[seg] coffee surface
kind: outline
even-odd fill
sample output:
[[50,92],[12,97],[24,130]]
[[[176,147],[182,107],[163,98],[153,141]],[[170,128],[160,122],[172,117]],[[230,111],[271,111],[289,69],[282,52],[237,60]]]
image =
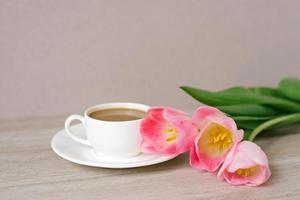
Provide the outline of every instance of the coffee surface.
[[109,108],[107,109],[103,109],[94,111],[89,114],[90,117],[98,120],[109,121],[128,121],[137,120],[143,118],[145,115],[147,113],[141,110],[126,108]]

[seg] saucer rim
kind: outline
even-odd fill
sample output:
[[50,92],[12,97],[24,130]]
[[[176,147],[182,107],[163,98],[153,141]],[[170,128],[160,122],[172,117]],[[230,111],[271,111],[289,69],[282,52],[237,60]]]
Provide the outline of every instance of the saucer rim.
[[[55,139],[59,134],[63,134],[68,137],[71,138],[66,134],[64,129],[61,129],[54,134],[51,140],[51,148],[57,155],[63,159],[71,162],[74,163],[86,166],[102,168],[113,169],[118,169],[135,168],[148,166],[157,164],[165,162],[174,158],[178,156],[179,155],[165,155],[155,154],[153,155],[157,155],[152,159],[147,160],[139,162],[127,163],[121,162],[123,161],[112,163],[105,163],[99,164],[86,161],[79,159],[73,158],[64,154],[64,153],[55,148]],[[77,124],[72,126],[70,127],[79,127],[83,125],[81,124]],[[83,145],[79,143],[78,143],[75,141],[78,145]],[[102,160],[107,162],[109,160],[106,160],[102,159]],[[101,160],[101,157],[98,158]]]

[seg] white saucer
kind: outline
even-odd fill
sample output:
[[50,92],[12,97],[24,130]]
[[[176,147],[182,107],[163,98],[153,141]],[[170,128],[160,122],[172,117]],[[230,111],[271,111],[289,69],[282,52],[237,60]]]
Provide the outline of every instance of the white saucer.
[[[106,168],[130,168],[146,166],[161,163],[176,157],[177,156],[171,156],[155,154],[146,154],[142,153],[132,158],[116,160],[109,160],[100,156],[96,155],[91,147],[81,144],[73,140],[66,134],[65,130],[61,130],[52,138],[51,145],[53,151],[61,157],[69,161],[79,164],[89,166],[99,167]],[[80,123],[71,127],[74,133],[77,133],[80,137],[84,138],[84,128]]]

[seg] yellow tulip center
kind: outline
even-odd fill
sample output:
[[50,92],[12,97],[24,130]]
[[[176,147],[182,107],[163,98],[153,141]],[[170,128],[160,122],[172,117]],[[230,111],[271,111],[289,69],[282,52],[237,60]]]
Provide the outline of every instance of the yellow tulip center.
[[171,142],[176,140],[177,135],[177,131],[172,127],[171,126],[167,126],[166,130],[165,128],[165,133],[169,135],[168,136],[166,139],[167,142]]
[[244,168],[239,168],[239,169],[235,171],[235,174],[239,176],[247,177],[251,176],[258,171],[259,167],[257,166],[253,166],[253,167],[242,169]]
[[214,156],[219,156],[226,152],[232,145],[233,143],[233,136],[230,130],[216,123],[211,123],[206,129],[198,144],[199,149],[201,148],[211,155]]
[[218,125],[214,125],[216,126],[211,130],[209,142],[209,145],[215,148],[223,149],[227,149],[232,143],[232,139],[231,132],[227,129],[222,126]]

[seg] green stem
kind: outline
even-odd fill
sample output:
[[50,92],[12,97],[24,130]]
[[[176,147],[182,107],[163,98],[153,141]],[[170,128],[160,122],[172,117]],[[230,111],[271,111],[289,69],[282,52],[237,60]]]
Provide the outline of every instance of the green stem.
[[264,123],[263,123],[254,129],[250,135],[248,139],[248,140],[253,141],[257,135],[261,132],[266,129],[277,125],[281,123],[288,124],[298,122],[300,121],[300,113],[294,113],[296,114],[292,114],[279,117],[276,118],[268,121]]

